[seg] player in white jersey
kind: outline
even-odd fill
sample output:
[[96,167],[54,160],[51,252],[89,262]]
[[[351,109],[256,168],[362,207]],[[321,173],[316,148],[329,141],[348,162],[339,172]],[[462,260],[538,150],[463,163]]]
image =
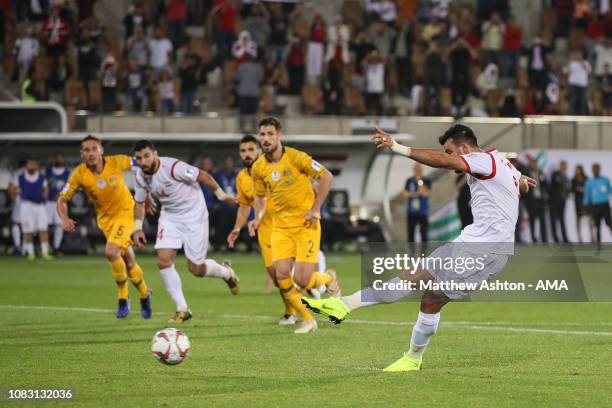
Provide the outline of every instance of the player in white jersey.
[[235,198],[226,194],[208,173],[177,159],[166,157],[159,157],[153,143],[147,140],[140,140],[134,145],[133,150],[138,167],[135,173],[135,229],[133,238],[137,247],[143,247],[147,240],[142,229],[145,210],[145,199],[149,193],[159,200],[161,207],[155,246],[157,253],[157,263],[164,285],[178,308],[170,323],[183,322],[193,317],[183,294],[181,281],[174,264],[177,250],[183,247],[187,260],[188,270],[197,277],[221,278],[226,282],[232,294],[237,294],[239,289],[239,279],[227,261],[220,264],[207,257],[209,231],[207,207],[198,182],[202,182],[213,191],[220,200],[230,204],[236,204]]
[[[401,285],[405,282],[437,282],[443,289],[448,282],[466,283],[483,282],[500,272],[513,252],[515,226],[518,214],[519,197],[537,184],[534,180],[519,173],[509,161],[504,158],[494,149],[484,151],[478,146],[476,137],[469,127],[455,124],[438,139],[444,150],[411,148],[397,144],[391,135],[377,129],[373,139],[378,148],[388,147],[394,152],[431,167],[444,168],[467,173],[474,223],[466,227],[457,239],[438,248],[429,255],[427,259],[443,259],[445,264],[433,262],[426,268],[420,266],[414,271],[405,271],[397,277],[386,283],[386,290],[372,286],[345,297],[320,300],[305,298],[301,299],[310,309],[327,317],[334,323],[341,323],[350,312],[357,309],[382,303],[394,303],[408,296],[412,291],[409,285]],[[465,297],[468,292],[451,288],[438,291],[426,290],[421,298],[420,311],[412,332],[409,351],[401,358],[383,370],[389,372],[420,370],[423,353],[438,326],[442,307],[450,301]],[[476,263],[467,271],[451,266],[460,264],[453,262],[447,267],[446,259],[456,260],[469,257],[481,257],[480,263]]]

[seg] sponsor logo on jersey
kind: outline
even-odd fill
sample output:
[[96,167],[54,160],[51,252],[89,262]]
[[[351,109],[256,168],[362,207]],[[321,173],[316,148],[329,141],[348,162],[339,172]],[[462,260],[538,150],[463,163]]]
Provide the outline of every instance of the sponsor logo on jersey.
[[185,175],[189,178],[195,178],[195,171],[192,169],[188,169],[186,170],[185,171]]
[[271,177],[273,181],[277,181],[280,180],[281,175],[280,174],[278,171],[274,170],[271,174]]
[[314,169],[316,171],[320,171],[321,167],[321,164],[318,162],[314,160],[313,160],[311,164],[312,169]]

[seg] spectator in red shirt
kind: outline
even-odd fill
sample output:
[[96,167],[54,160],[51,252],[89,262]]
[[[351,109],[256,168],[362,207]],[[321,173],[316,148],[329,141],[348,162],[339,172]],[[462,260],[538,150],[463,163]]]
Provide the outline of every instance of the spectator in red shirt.
[[325,23],[321,15],[316,15],[311,26],[310,35],[310,40],[308,44],[307,55],[306,73],[309,83],[319,84],[323,73],[324,54],[324,50],[326,39],[326,28]]
[[55,4],[51,9],[51,13],[48,19],[43,23],[42,28],[43,37],[47,47],[47,54],[51,57],[56,60],[59,56],[64,54],[66,46],[66,40],[69,33],[69,23],[60,17],[61,6]]
[[[234,0],[221,0],[216,7],[213,8],[210,13],[208,19],[209,34],[213,37],[217,47],[217,57],[223,60],[231,55],[231,48],[236,39],[235,31],[236,27],[235,21],[239,16],[239,9],[235,4]],[[213,30],[213,19],[216,19],[216,30]]]
[[169,36],[174,48],[177,49],[184,43],[184,38],[187,16],[185,0],[170,0],[167,11],[167,15]]
[[522,30],[516,23],[516,18],[512,15],[510,15],[506,23],[506,29],[504,33],[502,53],[503,58],[502,69],[502,76],[508,78],[514,78],[517,73],[517,65],[521,50]]
[[598,13],[593,13],[588,17],[587,22],[586,35],[585,44],[587,52],[587,59],[590,61],[594,61],[595,59],[594,49],[597,43],[603,38],[604,32],[604,23],[601,17]]

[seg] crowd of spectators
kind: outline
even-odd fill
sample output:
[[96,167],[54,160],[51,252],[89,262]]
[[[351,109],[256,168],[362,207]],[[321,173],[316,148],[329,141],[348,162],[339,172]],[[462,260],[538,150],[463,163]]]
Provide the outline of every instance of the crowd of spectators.
[[[250,127],[257,112],[283,113],[279,95],[299,96],[303,114],[392,114],[519,117],[528,114],[609,114],[612,110],[612,18],[608,0],[543,0],[539,34],[527,37],[508,0],[476,0],[475,5],[447,0],[343,0],[337,15],[326,15],[299,2],[262,2],[251,0],[136,0],[117,27],[106,27],[94,13],[95,0],[0,0],[5,75],[21,83],[24,100],[59,99],[67,108],[111,112],[189,114],[202,111],[201,98],[213,98],[200,92],[213,76],[222,80],[218,99],[228,108],[239,108],[242,129]],[[411,101],[409,111],[401,110],[398,96]]]

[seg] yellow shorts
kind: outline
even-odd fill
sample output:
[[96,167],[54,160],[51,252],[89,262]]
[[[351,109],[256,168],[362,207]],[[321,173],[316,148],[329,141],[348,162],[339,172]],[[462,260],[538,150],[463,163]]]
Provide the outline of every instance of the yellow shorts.
[[128,248],[132,245],[131,236],[134,229],[134,218],[133,217],[122,217],[115,220],[109,225],[107,229],[103,229],[103,232],[107,240],[107,243],[112,243],[117,245],[124,250]]
[[271,241],[272,227],[269,223],[265,225],[259,225],[257,232],[258,242],[260,247],[261,253],[263,259],[264,265],[267,268],[271,267],[273,263],[272,258],[272,248]]
[[272,261],[275,262],[279,260],[290,258],[294,258],[296,262],[300,262],[317,263],[320,244],[321,232],[320,221],[308,227],[304,226],[285,228],[273,228],[271,237],[272,249]]

